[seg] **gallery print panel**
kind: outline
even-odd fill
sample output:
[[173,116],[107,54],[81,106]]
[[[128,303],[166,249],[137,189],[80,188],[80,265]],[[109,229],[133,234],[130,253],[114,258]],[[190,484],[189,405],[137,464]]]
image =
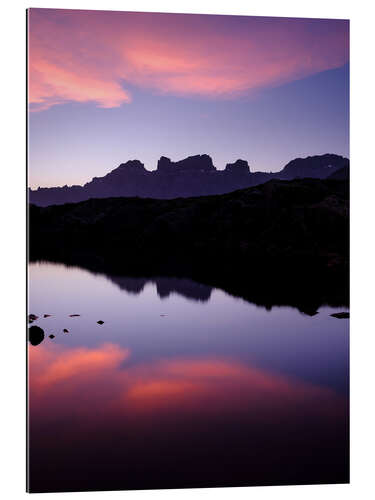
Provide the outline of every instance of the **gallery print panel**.
[[349,474],[349,20],[44,9],[28,9],[28,307],[27,330],[28,368],[28,492],[45,492],[348,483]]

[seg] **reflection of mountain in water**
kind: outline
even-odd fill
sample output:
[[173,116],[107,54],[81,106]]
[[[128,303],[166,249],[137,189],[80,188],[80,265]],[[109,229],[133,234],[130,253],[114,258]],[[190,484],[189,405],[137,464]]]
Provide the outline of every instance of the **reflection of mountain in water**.
[[107,278],[117,285],[121,290],[125,290],[130,293],[137,294],[141,293],[147,283],[154,283],[156,286],[158,294],[160,298],[167,298],[170,294],[175,293],[189,299],[203,302],[207,301],[211,298],[212,287],[184,278],[165,277],[145,278],[139,277],[141,278],[132,277],[107,275]]
[[[293,181],[273,180],[253,188],[243,189],[224,195],[166,200],[133,198],[91,199],[85,202],[42,208],[31,204],[29,213],[30,229],[30,260],[44,259],[72,264],[111,276],[133,276],[137,278],[124,287],[138,290],[146,276],[155,282],[160,296],[167,296],[173,291],[202,300],[209,296],[208,288],[192,287],[190,280],[224,290],[230,294],[269,308],[275,305],[291,305],[312,315],[321,304],[346,305],[349,297],[349,180],[301,178]],[[295,161],[284,169],[300,176],[311,175],[310,160]],[[169,276],[174,282],[163,282],[159,276]]]
[[188,299],[203,302],[209,301],[213,290],[218,289],[228,294],[269,310],[276,306],[287,306],[296,308],[304,314],[315,315],[317,310],[323,305],[328,305],[332,307],[348,307],[347,290],[344,283],[340,280],[337,285],[331,281],[322,281],[322,276],[314,269],[301,270],[293,275],[278,272],[273,267],[268,274],[262,267],[251,267],[248,272],[242,269],[239,273],[232,267],[228,273],[223,267],[220,274],[213,274],[208,270],[198,269],[194,272],[190,269],[185,270],[172,267],[169,271],[165,268],[157,274],[150,273],[146,275],[136,274],[137,268],[132,264],[131,268],[122,266],[118,262],[105,260],[99,256],[83,254],[79,256],[65,255],[65,259],[48,258],[40,259],[34,259],[30,262],[49,262],[58,263],[68,267],[76,267],[104,277],[127,293],[140,294],[147,284],[155,284],[159,298],[165,298],[174,293]]

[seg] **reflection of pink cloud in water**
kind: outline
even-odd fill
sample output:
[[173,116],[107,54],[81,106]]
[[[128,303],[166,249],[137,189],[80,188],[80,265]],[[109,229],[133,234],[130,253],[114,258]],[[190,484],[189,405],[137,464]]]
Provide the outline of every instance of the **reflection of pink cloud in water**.
[[56,383],[74,380],[75,376],[86,379],[92,375],[95,376],[99,373],[103,374],[111,370],[128,357],[129,351],[125,349],[121,349],[117,346],[112,344],[105,344],[97,349],[77,348],[69,352],[62,352],[55,358],[49,362],[38,379],[38,383],[42,386],[50,386]]
[[279,418],[306,412],[310,415],[334,417],[344,409],[344,400],[332,390],[289,379],[280,375],[269,373],[234,361],[222,359],[178,359],[154,361],[144,364],[130,365],[126,362],[130,354],[129,350],[113,344],[105,344],[96,348],[68,348],[43,344],[35,348],[30,347],[30,405],[32,413],[56,415],[58,419],[72,412],[84,415],[94,415],[99,413],[107,418],[118,418],[125,414],[127,418],[147,416],[152,412],[161,415],[166,411],[195,413],[200,416],[226,412],[248,412],[253,409],[258,417],[273,419],[276,411]]
[[46,343],[30,349],[30,476],[33,491],[57,491],[85,489],[149,488],[263,484],[286,484],[347,481],[347,401],[328,389],[293,380],[226,359],[165,359],[134,365],[127,349],[109,343],[95,348],[68,348]]
[[284,83],[342,65],[348,61],[348,25],[346,21],[257,18],[226,18],[219,16],[164,15],[160,14],[31,9],[30,18],[30,68],[29,97],[32,109],[42,110],[67,101],[94,102],[101,107],[116,107],[131,100],[129,91],[125,89],[127,83],[159,92],[177,95],[195,95],[207,97],[231,97],[265,87]]

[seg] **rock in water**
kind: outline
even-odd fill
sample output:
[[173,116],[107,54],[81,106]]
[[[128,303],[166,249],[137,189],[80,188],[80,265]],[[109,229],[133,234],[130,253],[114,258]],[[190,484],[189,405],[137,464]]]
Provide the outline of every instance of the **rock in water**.
[[28,335],[30,344],[34,346],[39,345],[44,339],[44,333],[43,329],[37,326],[31,326],[29,329]]
[[43,317],[46,318],[52,316],[49,314],[44,314]]
[[69,330],[65,328],[63,330],[64,333],[69,333]]
[[349,312],[338,312],[340,313],[335,313],[331,314],[331,316],[339,319],[348,319],[350,315],[349,316]]
[[100,325],[101,325],[105,322],[101,320],[100,320],[96,322]]
[[38,319],[38,318],[39,317],[34,314],[29,314],[28,318],[30,318],[28,319],[34,321]]
[[51,339],[55,338],[55,335],[51,334],[49,336],[50,340]]
[[305,309],[302,311],[303,313],[304,314],[312,317],[320,313],[316,310],[312,309]]
[[80,314],[70,314],[69,317],[76,317],[80,316]]

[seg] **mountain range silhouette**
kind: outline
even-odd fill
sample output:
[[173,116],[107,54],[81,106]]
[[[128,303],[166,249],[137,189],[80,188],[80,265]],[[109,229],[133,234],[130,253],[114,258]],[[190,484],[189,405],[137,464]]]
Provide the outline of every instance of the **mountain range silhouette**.
[[29,202],[39,206],[58,205],[68,203],[84,201],[93,198],[126,197],[134,197],[164,199],[171,199],[183,197],[193,197],[228,193],[237,190],[262,184],[272,179],[289,180],[300,178],[315,178],[324,179],[334,176],[338,179],[347,179],[349,175],[349,159],[335,154],[327,154],[294,159],[287,164],[281,171],[272,173],[251,171],[247,161],[239,159],[233,163],[228,163],[223,171],[216,169],[210,156],[204,154],[188,157],[175,163],[163,155],[159,160],[155,171],[150,171],[138,160],[131,160],[121,164],[103,177],[96,177],[82,186],[78,185],[69,186],[44,188],[40,187],[35,190],[29,189]]

